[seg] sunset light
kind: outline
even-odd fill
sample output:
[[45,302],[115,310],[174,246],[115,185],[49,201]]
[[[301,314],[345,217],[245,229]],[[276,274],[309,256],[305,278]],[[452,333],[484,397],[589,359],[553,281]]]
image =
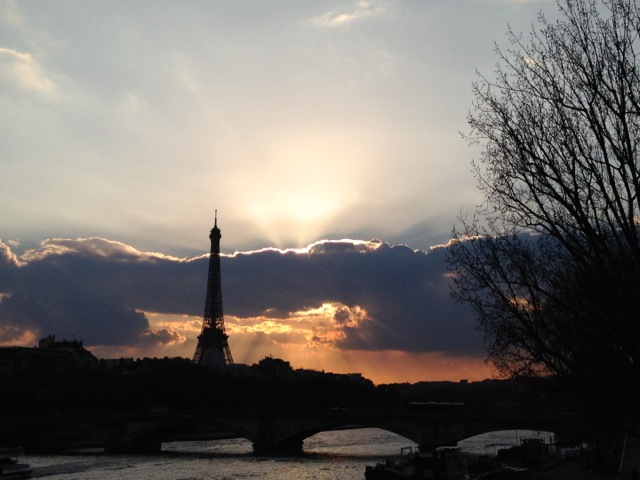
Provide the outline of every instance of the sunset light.
[[257,226],[257,232],[266,235],[275,246],[286,246],[287,240],[292,239],[300,245],[310,234],[319,238],[333,220],[362,200],[359,185],[362,180],[358,165],[366,161],[366,152],[354,153],[330,132],[326,135],[321,132],[302,132],[294,131],[292,140],[281,139],[278,143],[267,145],[261,160],[271,180],[265,182],[262,176],[247,178],[244,171],[238,173],[239,177],[234,183],[239,186],[246,206],[240,213],[253,225]]
[[153,5],[151,17],[145,0],[111,9],[94,3],[68,8],[47,8],[32,2],[4,2],[0,7],[0,101],[2,105],[0,199],[3,219],[0,248],[0,345],[33,345],[43,336],[81,340],[100,357],[192,357],[201,329],[206,287],[210,229],[217,209],[222,233],[221,274],[226,329],[235,361],[252,365],[268,355],[289,360],[295,367],[360,372],[377,381],[429,378],[475,378],[487,374],[482,343],[469,310],[453,303],[449,295],[451,276],[443,260],[455,221],[462,211],[474,210],[479,198],[469,163],[480,151],[460,140],[459,132],[465,131],[475,72],[492,68],[495,34],[506,25],[527,29],[540,8],[539,2],[453,3],[444,8],[430,1],[408,6],[376,0],[327,5],[321,2],[293,2],[286,6],[255,4],[241,8],[234,4]]

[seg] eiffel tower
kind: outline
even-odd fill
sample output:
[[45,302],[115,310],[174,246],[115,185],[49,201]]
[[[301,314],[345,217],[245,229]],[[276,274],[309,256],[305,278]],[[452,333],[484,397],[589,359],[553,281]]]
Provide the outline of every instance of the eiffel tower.
[[220,246],[221,232],[217,225],[217,211],[216,209],[214,226],[210,233],[211,247],[209,262],[208,279],[202,330],[198,337],[198,342],[193,359],[193,363],[209,366],[222,366],[234,364],[228,343],[228,336],[225,332],[222,304],[220,263]]

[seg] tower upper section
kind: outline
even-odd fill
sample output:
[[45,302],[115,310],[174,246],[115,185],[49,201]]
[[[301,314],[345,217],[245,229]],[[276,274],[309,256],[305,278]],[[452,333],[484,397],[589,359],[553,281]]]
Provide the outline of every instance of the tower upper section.
[[221,231],[217,225],[217,209],[216,211],[214,223],[214,226],[210,232],[209,237],[211,241],[211,253],[219,255],[220,253],[220,249]]

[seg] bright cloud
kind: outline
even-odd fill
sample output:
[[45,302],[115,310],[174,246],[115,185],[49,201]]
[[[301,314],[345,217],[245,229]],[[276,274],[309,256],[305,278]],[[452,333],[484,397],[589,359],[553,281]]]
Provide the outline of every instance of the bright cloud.
[[352,9],[340,11],[331,11],[315,17],[311,21],[312,24],[323,27],[342,27],[350,24],[356,21],[372,16],[382,14],[385,8],[381,1],[361,0],[356,2]]
[[19,87],[44,93],[48,93],[55,90],[55,84],[44,72],[43,68],[33,57],[30,53],[19,51],[4,47],[0,47],[0,74],[8,81]]
[[266,314],[258,317],[246,317],[228,316],[226,320],[228,333],[232,336],[258,334],[267,342],[278,344],[286,343],[289,348],[297,348],[301,350],[320,347],[325,348],[337,348],[340,341],[345,341],[348,329],[366,328],[365,322],[371,321],[365,310],[357,306],[351,308],[339,303],[325,303],[318,307],[295,311],[276,318],[270,317]]
[[181,261],[177,258],[153,252],[141,252],[134,248],[121,242],[94,237],[73,240],[69,239],[52,239],[43,241],[37,249],[30,249],[20,256],[21,261],[27,262],[41,260],[48,256],[55,255],[76,254],[122,260],[149,261],[161,259]]

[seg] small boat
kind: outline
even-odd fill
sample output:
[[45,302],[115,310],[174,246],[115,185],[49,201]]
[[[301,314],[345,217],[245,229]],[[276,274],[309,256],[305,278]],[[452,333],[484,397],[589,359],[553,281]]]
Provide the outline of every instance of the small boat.
[[21,448],[2,448],[0,451],[0,480],[7,480],[31,478],[33,471],[28,463],[23,460],[24,454]]

